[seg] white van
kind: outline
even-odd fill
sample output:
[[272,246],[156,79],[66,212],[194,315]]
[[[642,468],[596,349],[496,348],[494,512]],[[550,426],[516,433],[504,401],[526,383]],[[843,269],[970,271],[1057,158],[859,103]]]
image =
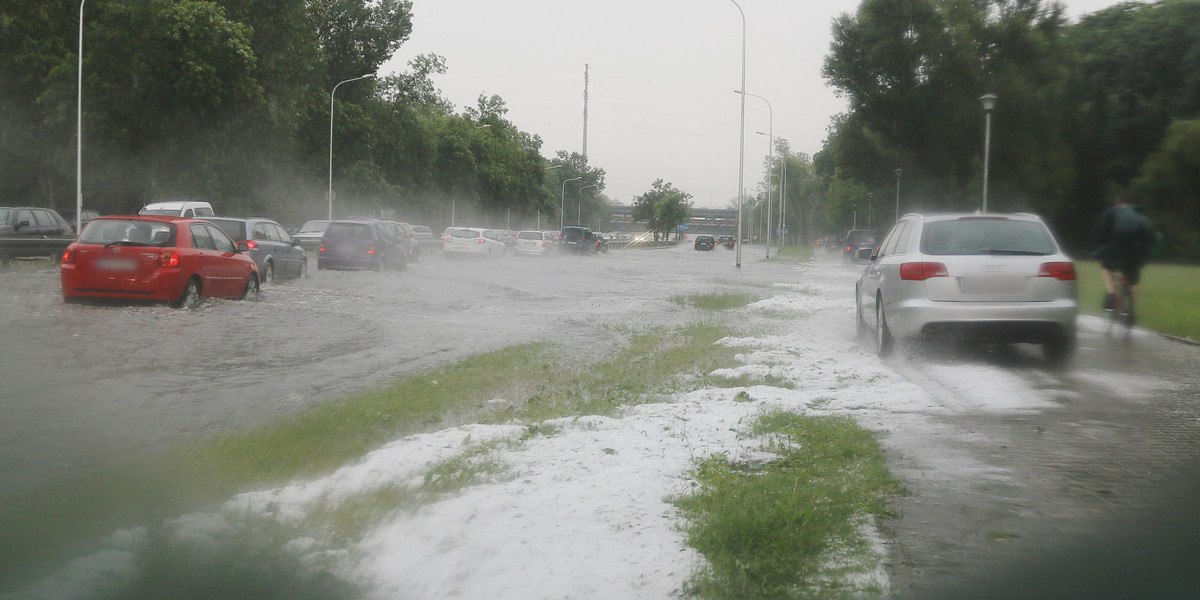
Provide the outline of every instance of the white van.
[[171,201],[148,204],[139,211],[139,215],[154,215],[177,216],[189,218],[199,218],[215,216],[212,206],[208,202],[196,201]]

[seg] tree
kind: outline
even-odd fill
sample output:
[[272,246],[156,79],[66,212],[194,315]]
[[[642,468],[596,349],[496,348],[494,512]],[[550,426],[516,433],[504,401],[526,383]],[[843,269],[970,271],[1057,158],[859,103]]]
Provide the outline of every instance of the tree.
[[1200,232],[1195,225],[1200,222],[1200,120],[1175,121],[1168,129],[1161,147],[1143,164],[1140,176],[1133,182],[1132,189],[1135,198],[1146,206],[1155,224],[1165,235],[1169,248],[1177,255],[1193,260],[1200,259]]
[[634,221],[646,222],[649,230],[653,232],[657,241],[661,234],[664,240],[669,239],[669,234],[691,217],[691,195],[677,189],[671,184],[659,179],[652,183],[651,190],[635,197],[631,216]]

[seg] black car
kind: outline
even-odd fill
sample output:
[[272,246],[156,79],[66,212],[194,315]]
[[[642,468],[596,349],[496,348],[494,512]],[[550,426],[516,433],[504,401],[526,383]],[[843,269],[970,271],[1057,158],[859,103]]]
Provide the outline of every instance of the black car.
[[585,255],[590,254],[596,251],[595,235],[589,228],[576,226],[566,226],[561,229],[559,241],[561,250],[567,252],[567,251]]
[[717,244],[722,245],[728,249],[733,249],[735,246],[735,240],[734,236],[730,235],[722,235],[717,238]]
[[716,239],[710,235],[698,235],[694,242],[694,249],[697,250],[711,251],[716,245]]
[[277,278],[298,278],[307,276],[307,254],[300,241],[292,237],[283,226],[273,220],[262,218],[242,218],[208,217],[206,220],[216,225],[236,242],[246,242],[248,247],[246,254],[256,262],[262,284],[270,284]]
[[398,270],[406,268],[409,258],[405,243],[397,237],[396,228],[393,222],[368,219],[355,220],[338,220],[330,223],[323,236],[318,255],[318,269],[349,270]]
[[59,213],[52,209],[37,207],[0,207],[0,235],[21,235],[54,236],[73,235],[73,227]]
[[848,232],[845,238],[845,242],[842,248],[843,261],[848,263],[856,261],[856,254],[858,250],[867,248],[874,249],[878,246],[878,233],[874,230],[859,230],[855,229]]
[[302,246],[305,250],[312,251],[318,250],[325,230],[331,221],[324,219],[306,221],[293,235],[293,238],[299,240]]

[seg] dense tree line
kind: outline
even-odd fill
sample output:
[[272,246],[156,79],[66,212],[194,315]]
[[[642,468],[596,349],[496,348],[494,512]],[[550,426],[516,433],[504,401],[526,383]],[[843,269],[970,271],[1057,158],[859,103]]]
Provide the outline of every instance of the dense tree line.
[[[500,97],[480,96],[477,105],[456,113],[430,81],[447,68],[436,55],[416,57],[402,74],[374,77],[412,32],[411,2],[404,0],[88,0],[83,3],[83,183],[84,206],[106,213],[134,211],[147,202],[184,198],[210,200],[226,214],[266,214],[293,222],[326,215],[329,204],[330,123],[333,119],[333,179],[335,215],[393,213],[410,219],[449,224],[452,219],[558,216],[562,181],[575,177],[591,186],[586,205],[590,216],[604,212],[603,171],[589,167],[580,157],[562,153],[548,162],[542,155],[541,138],[515,128]],[[74,209],[77,51],[81,2],[1,0],[0,17],[0,202]],[[335,85],[365,75],[374,76],[340,85],[331,101]]]
[[990,92],[1000,97],[993,114],[987,209],[1001,211],[1033,210],[1049,218],[1074,248],[1086,249],[1087,232],[1098,213],[1119,191],[1132,194],[1167,234],[1168,248],[1177,257],[1200,259],[1200,0],[1177,0],[1121,4],[1069,23],[1060,3],[1037,0],[864,0],[856,13],[836,19],[823,75],[848,100],[849,110],[833,122],[824,149],[813,159],[817,174],[821,224],[833,232],[849,226],[850,205],[870,204],[877,214],[887,214],[900,183],[901,210],[974,210],[980,207],[982,193],[984,118],[978,98]]

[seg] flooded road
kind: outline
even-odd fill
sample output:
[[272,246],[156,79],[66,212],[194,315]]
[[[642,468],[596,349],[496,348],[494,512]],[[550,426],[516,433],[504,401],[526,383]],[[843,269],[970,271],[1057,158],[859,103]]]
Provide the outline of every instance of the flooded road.
[[157,452],[190,438],[268,421],[314,403],[330,400],[465,356],[532,341],[562,341],[567,351],[602,352],[613,325],[644,326],[682,322],[687,313],[669,298],[678,294],[727,291],[787,279],[787,267],[748,259],[736,270],[733,251],[695,252],[690,245],[670,249],[614,251],[599,256],[517,257],[487,261],[449,261],[439,254],[427,255],[401,273],[311,271],[313,277],[265,287],[257,302],[205,300],[197,310],[181,311],[162,305],[65,305],[61,300],[57,268],[0,270],[0,494],[18,493],[44,481],[92,467],[110,458]]

